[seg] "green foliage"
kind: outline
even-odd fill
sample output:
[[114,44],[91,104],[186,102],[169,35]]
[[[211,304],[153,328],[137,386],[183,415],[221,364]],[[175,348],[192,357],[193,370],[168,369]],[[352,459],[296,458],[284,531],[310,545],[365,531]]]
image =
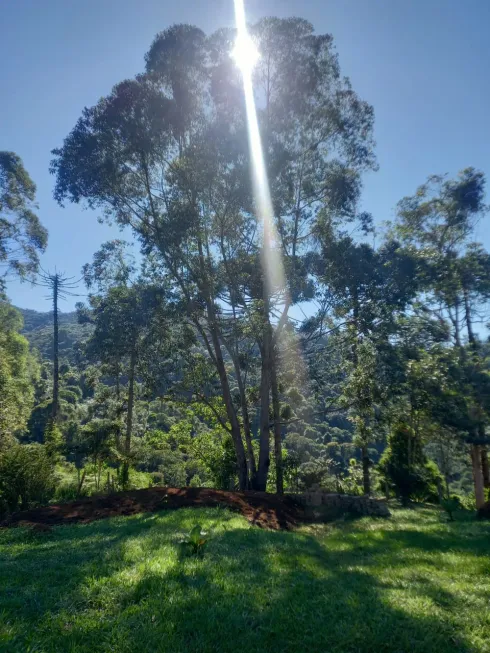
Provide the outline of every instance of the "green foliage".
[[47,454],[54,460],[59,456],[64,445],[63,435],[57,423],[50,420],[44,434],[44,443]]
[[202,531],[202,525],[195,525],[191,530],[188,536],[180,543],[182,555],[187,556],[191,555],[201,557],[203,556],[205,547],[208,542],[208,538],[204,537],[206,533]]
[[46,503],[55,494],[56,479],[53,461],[44,446],[35,444],[29,445],[21,445],[15,444],[0,452],[0,513],[4,514],[18,510],[22,510]]
[[412,429],[404,424],[398,424],[389,437],[387,447],[379,463],[379,468],[385,483],[389,484],[404,505],[411,500],[428,501],[438,501],[437,483],[442,481],[438,467],[431,461],[427,460],[420,440]]
[[59,503],[70,502],[89,496],[89,491],[87,487],[83,487],[79,490],[78,484],[75,482],[68,484],[64,483],[57,486],[54,496],[54,502]]
[[21,158],[13,152],[0,151],[0,292],[4,290],[7,275],[13,272],[22,278],[33,279],[39,265],[39,254],[45,250],[47,243],[47,232],[40,222],[38,217],[34,211],[36,187],[23,165]]
[[24,431],[33,405],[34,397],[34,386],[39,372],[39,368],[36,360],[29,351],[28,341],[19,332],[22,326],[22,319],[18,311],[0,298],[0,450],[6,442],[11,441],[14,436]]
[[448,516],[450,521],[454,521],[454,514],[457,510],[461,508],[461,502],[458,496],[452,496],[441,500],[443,501],[440,502],[442,508],[444,509]]

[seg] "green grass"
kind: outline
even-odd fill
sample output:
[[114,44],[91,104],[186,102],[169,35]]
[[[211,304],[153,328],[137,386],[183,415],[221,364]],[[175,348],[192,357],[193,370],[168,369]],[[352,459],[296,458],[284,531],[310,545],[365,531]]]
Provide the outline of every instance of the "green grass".
[[[490,651],[490,524],[467,520],[450,523],[435,509],[397,510],[391,520],[366,519],[308,528],[296,533],[262,531],[249,525],[244,519],[220,509],[189,509],[101,521],[88,525],[58,527],[51,535],[34,535],[18,528],[0,532],[0,651],[5,652],[168,652],[275,651],[296,653],[371,652],[420,653],[462,651]],[[178,541],[198,522],[210,533],[204,558],[178,559]]]

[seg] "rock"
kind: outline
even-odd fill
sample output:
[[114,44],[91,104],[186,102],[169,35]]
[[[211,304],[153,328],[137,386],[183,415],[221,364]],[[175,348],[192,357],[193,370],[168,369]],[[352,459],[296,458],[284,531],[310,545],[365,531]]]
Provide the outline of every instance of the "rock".
[[358,515],[364,515],[380,517],[390,517],[390,512],[385,502],[383,501],[364,496],[343,495],[321,491],[315,491],[294,495],[290,495],[292,499],[301,505],[308,511],[308,508],[312,508],[313,518],[317,519],[320,518],[326,521],[338,518],[345,514]]

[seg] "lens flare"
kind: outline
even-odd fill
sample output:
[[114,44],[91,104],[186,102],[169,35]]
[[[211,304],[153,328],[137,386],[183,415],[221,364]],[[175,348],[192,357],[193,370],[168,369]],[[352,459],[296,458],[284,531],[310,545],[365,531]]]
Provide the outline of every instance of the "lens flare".
[[259,59],[260,55],[251,37],[247,34],[239,34],[236,41],[235,46],[232,52],[232,56],[239,68],[245,73],[250,74]]
[[253,188],[257,214],[263,226],[263,250],[262,262],[267,288],[269,295],[280,292],[284,292],[286,285],[283,265],[279,251],[273,245],[278,242],[273,219],[273,209],[267,173],[264,158],[255,102],[252,79],[253,69],[260,55],[247,30],[243,0],[234,0],[237,37],[235,48],[232,55],[242,73],[247,116],[249,145],[251,157],[251,169]]
[[[251,164],[252,183],[257,216],[263,227],[262,268],[265,281],[264,287],[266,304],[269,309],[272,305],[271,298],[275,298],[274,307],[282,313],[279,322],[284,322],[283,318],[287,316],[290,303],[280,245],[280,241],[275,227],[273,207],[268,177],[266,169],[254,95],[252,76],[254,67],[259,58],[259,54],[247,30],[243,0],[234,0],[237,32],[237,40],[232,55],[241,71],[242,75],[247,118],[248,135]],[[283,351],[282,361],[278,359],[278,366],[284,366],[284,371],[294,370],[300,384],[305,388],[308,377],[297,339],[292,332]],[[307,418],[303,409],[303,419]],[[272,318],[277,320],[277,314]]]

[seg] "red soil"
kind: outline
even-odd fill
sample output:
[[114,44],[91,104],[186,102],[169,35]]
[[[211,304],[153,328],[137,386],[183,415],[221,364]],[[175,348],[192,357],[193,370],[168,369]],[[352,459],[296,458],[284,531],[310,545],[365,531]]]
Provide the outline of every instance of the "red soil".
[[210,507],[220,505],[224,506],[245,516],[251,523],[262,527],[276,530],[293,528],[303,517],[302,511],[291,498],[259,492],[232,492],[203,488],[168,488],[156,487],[148,489],[129,491],[103,496],[96,496],[68,503],[52,505],[15,513],[0,525],[4,527],[18,525],[26,526],[43,525],[49,526],[76,523],[85,523],[104,518],[185,507],[200,506]]

